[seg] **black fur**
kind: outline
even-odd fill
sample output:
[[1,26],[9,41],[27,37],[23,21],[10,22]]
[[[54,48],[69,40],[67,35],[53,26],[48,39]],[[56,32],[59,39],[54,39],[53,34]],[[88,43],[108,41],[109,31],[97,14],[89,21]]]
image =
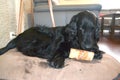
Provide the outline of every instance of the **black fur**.
[[55,27],[55,28],[43,26],[33,27],[25,31],[19,35],[14,39],[9,42],[7,46],[1,49],[0,50],[0,55],[1,55],[10,49],[15,48],[19,49],[17,50],[19,51],[26,55],[31,56],[42,58],[46,58],[48,61],[50,66],[57,68],[60,68],[64,66],[65,57],[66,58],[68,58],[69,54],[70,48],[74,48],[79,49],[91,51],[95,52],[95,54],[94,58],[97,59],[101,59],[102,57],[102,52],[100,51],[98,46],[97,43],[99,40],[99,30],[100,26],[99,25],[98,18],[92,13],[88,11],[84,11],[79,13],[78,14],[73,16],[69,24],[65,26],[59,27]]

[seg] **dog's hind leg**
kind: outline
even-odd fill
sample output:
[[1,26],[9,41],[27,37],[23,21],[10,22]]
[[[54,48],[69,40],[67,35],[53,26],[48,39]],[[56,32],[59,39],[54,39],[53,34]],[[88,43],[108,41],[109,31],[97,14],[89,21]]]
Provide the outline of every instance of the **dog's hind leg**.
[[12,40],[6,45],[6,46],[0,49],[0,55],[4,54],[6,52],[11,49],[15,48],[16,47],[16,43],[14,42],[16,42],[16,38]]

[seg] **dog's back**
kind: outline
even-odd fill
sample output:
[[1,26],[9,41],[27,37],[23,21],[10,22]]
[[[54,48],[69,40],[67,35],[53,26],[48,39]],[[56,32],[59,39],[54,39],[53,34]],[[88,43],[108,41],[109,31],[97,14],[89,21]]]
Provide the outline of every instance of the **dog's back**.
[[63,38],[61,34],[61,32],[63,28],[61,27],[57,27],[53,28],[44,26],[36,26],[38,27],[33,27],[27,30],[20,34],[14,39],[9,42],[5,47],[0,49],[0,55],[4,54],[4,53],[10,49],[15,48],[19,49],[17,50],[19,51],[26,55],[31,56],[35,56],[40,57],[47,58],[50,57],[46,55],[53,53],[51,52],[55,53],[54,52],[58,45],[54,42],[54,41],[58,39],[57,38],[61,37],[60,38],[62,37]]
[[[51,29],[47,27],[44,27],[47,29],[43,29],[45,28],[42,26],[38,26],[40,27],[33,27],[27,30],[20,34],[14,39],[9,42],[5,47],[0,49],[0,55],[4,54],[4,53],[10,49],[14,48],[18,48],[18,50],[23,51],[25,51],[25,49],[29,48],[29,49],[33,47],[31,46],[35,46],[36,45],[37,46],[41,41],[42,45],[45,41],[47,45],[47,42],[50,43],[52,34],[52,29],[50,33],[48,29]],[[44,46],[46,46],[45,44]],[[24,46],[24,50],[23,48]]]

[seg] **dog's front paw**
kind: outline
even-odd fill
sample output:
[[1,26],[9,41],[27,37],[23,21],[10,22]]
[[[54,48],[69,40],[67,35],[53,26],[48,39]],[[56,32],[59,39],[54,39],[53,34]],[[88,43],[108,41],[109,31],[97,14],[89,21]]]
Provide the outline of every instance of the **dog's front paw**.
[[62,68],[64,65],[64,60],[66,60],[62,57],[58,57],[50,60],[48,60],[50,66],[56,68]]
[[104,52],[100,51],[96,51],[98,52],[95,52],[94,59],[102,59],[103,55]]
[[103,55],[98,53],[94,55],[94,59],[102,59],[103,56],[101,56]]

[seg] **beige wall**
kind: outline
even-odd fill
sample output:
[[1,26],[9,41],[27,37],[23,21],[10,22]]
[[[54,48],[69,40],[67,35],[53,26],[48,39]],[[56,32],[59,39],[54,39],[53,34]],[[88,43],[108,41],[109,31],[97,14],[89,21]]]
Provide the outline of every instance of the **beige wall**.
[[102,5],[102,9],[120,9],[120,0],[109,0],[111,1],[105,0],[58,0],[60,3],[60,5],[65,5],[78,4],[97,4],[95,3],[100,4]]
[[16,25],[17,27],[16,23],[16,19],[15,6],[15,2],[14,1],[16,0],[0,0],[0,47],[2,47],[6,45],[10,39],[9,34],[11,32],[15,32],[16,30]]
[[[17,33],[18,25],[19,18],[20,4],[20,0],[0,0],[0,48],[5,46],[10,40],[10,32],[14,32]],[[23,11],[24,9],[23,19],[22,21],[24,22],[22,23],[26,25],[22,25],[23,27],[26,26],[27,22],[26,17],[28,14],[31,14],[31,1],[33,0],[23,0],[24,2],[24,6]]]
[[94,4],[99,3],[99,0],[59,0],[60,4],[60,5],[64,5],[67,4],[65,5],[74,4]]

